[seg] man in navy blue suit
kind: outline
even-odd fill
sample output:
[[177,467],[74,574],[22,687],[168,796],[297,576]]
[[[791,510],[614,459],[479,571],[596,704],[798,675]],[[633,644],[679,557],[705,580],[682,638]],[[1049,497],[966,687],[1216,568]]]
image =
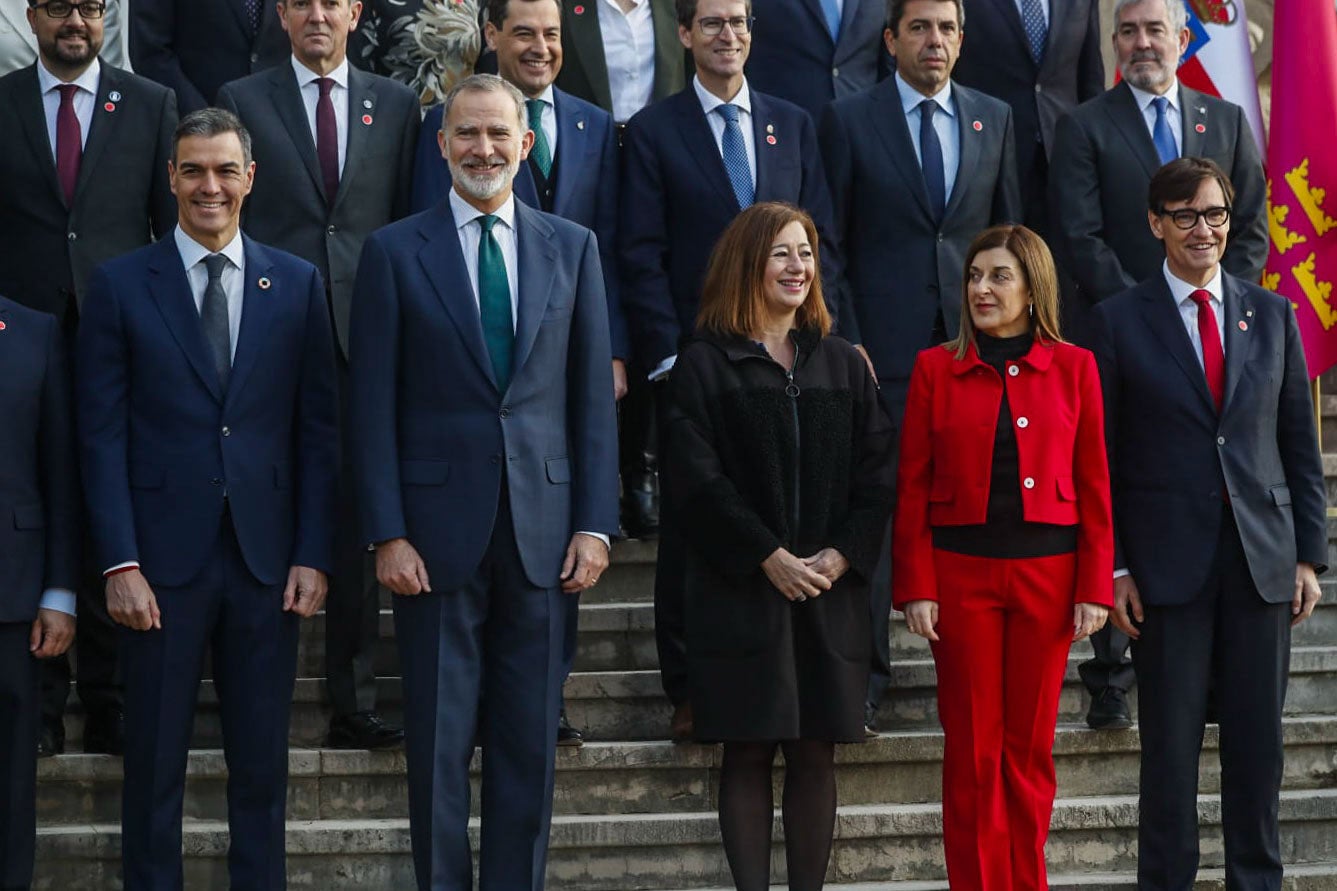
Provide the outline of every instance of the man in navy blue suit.
[[[622,297],[638,365],[661,383],[673,365],[680,338],[694,329],[702,282],[715,241],[741,209],[760,201],[786,201],[804,208],[813,218],[823,242],[820,247],[823,279],[834,282],[839,263],[831,232],[831,204],[821,166],[814,125],[806,112],[789,102],[752,90],[743,72],[752,44],[751,4],[743,0],[679,0],[679,40],[692,54],[696,74],[685,89],[633,116],[625,131],[618,233]],[[691,711],[687,699],[679,550],[670,505],[661,504],[661,535],[656,573],[655,622],[662,684],[675,709],[669,732],[676,740],[691,737]],[[654,396],[661,415],[665,397],[661,391]]]
[[450,166],[452,189],[436,207],[374,232],[364,247],[354,291],[351,352],[354,460],[367,539],[376,544],[378,579],[392,591],[404,686],[411,842],[419,891],[468,891],[473,874],[469,844],[469,762],[476,736],[484,747],[480,887],[513,890],[543,888],[549,826],[567,598],[596,583],[608,562],[608,538],[617,531],[616,432],[606,299],[596,238],[589,230],[513,199],[512,183],[534,140],[521,91],[494,75],[474,75],[455,86],[446,98],[439,145]]
[[238,229],[242,204],[254,181],[249,134],[228,111],[208,109],[185,116],[175,132],[169,175],[180,212],[172,236],[98,267],[85,297],[78,338],[76,391],[86,498],[96,559],[104,570],[109,615],[123,627],[120,647],[125,687],[125,779],[122,814],[122,860],[126,891],[182,889],[181,826],[186,763],[205,649],[211,649],[228,768],[229,871],[233,888],[283,889],[288,717],[295,677],[299,617],[312,616],[324,602],[332,551],[338,432],[333,343],[323,283],[312,264],[250,240]]
[[0,297],[0,445],[0,556],[0,790],[0,889],[28,889],[32,880],[35,840],[36,775],[33,748],[38,732],[38,660],[64,653],[74,636],[73,592],[79,579],[79,507],[69,386],[63,334],[56,318]]

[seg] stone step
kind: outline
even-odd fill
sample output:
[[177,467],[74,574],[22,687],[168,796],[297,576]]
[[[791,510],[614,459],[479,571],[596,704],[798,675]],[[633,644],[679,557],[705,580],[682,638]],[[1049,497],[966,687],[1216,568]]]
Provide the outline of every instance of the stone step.
[[[721,751],[718,746],[676,745],[666,742],[597,742],[557,751],[554,809],[557,814],[637,814],[706,811],[715,809]],[[289,752],[288,819],[297,821],[407,817],[404,753],[295,749]],[[941,799],[942,732],[906,731],[884,734],[866,744],[837,747],[839,800],[848,805],[872,805],[880,802],[931,803]],[[120,814],[121,762],[107,755],[66,755],[38,761],[38,821],[40,825],[116,822]],[[1133,794],[1137,791],[1139,740],[1137,731],[1093,732],[1080,725],[1064,725],[1057,734],[1054,753],[1061,797]],[[1337,785],[1337,716],[1301,716],[1284,721],[1287,756],[1284,789],[1319,789]],[[221,750],[192,750],[188,761],[185,817],[198,820],[224,820],[226,769]],[[1199,786],[1205,794],[1220,791],[1216,726],[1207,728]],[[476,785],[483,753],[475,751],[472,767]]]
[[[690,813],[606,816],[560,815],[553,820],[547,881],[549,891],[620,891],[727,886],[730,880],[720,844],[717,815],[712,811]],[[287,833],[287,882],[292,889],[380,889],[413,887],[407,819],[290,821]],[[895,881],[941,881],[946,877],[942,859],[940,806],[934,804],[846,805],[839,808],[829,879],[833,882],[884,884]],[[1055,802],[1046,859],[1055,874],[1129,873],[1135,869],[1137,801],[1134,796],[1062,799]],[[39,828],[35,891],[106,891],[118,888],[119,824],[103,823]],[[1283,792],[1280,800],[1281,849],[1293,863],[1319,865],[1337,861],[1337,789]],[[185,884],[194,891],[226,888],[227,825],[217,821],[187,821],[184,828]],[[1199,797],[1203,867],[1210,869],[1222,866],[1219,795]],[[470,839],[476,850],[479,824],[471,820]],[[775,873],[783,879],[783,857],[776,857]],[[777,818],[773,837],[782,839],[782,828]]]

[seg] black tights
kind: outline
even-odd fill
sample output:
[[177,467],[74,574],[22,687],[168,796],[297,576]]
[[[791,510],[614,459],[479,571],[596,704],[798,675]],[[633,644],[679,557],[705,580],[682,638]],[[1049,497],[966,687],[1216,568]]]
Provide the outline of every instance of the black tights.
[[785,767],[782,807],[789,891],[821,891],[830,856],[836,809],[834,743],[814,740],[793,740],[781,742],[725,742],[719,794],[719,816],[724,847],[737,891],[764,891],[770,887],[770,862],[773,815],[772,766],[777,745],[783,751]]

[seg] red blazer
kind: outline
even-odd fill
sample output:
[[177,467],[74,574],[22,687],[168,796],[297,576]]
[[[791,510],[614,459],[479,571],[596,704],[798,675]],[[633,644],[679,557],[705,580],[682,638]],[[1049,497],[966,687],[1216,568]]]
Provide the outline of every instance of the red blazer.
[[1078,526],[1076,601],[1111,605],[1114,555],[1109,475],[1104,434],[1103,403],[1096,364],[1090,351],[1071,345],[1037,342],[1022,359],[1008,364],[1006,378],[979,359],[973,344],[961,360],[941,346],[920,352],[911,377],[903,426],[898,475],[898,502],[893,525],[893,601],[898,609],[911,600],[939,598],[934,565],[931,527],[982,524],[986,521],[995,432],[1005,384],[1016,431],[1025,521]]

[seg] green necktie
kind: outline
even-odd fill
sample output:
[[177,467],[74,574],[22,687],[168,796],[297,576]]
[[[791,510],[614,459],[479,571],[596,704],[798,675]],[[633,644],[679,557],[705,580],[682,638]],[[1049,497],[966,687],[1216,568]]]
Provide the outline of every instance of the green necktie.
[[504,394],[507,390],[512,373],[514,338],[510,291],[504,258],[500,247],[492,231],[499,218],[495,215],[482,215],[478,220],[481,230],[478,258],[478,290],[480,313],[485,343],[490,357],[499,390]]
[[530,155],[531,159],[535,162],[545,179],[549,177],[551,170],[552,158],[546,135],[542,126],[542,113],[545,102],[540,99],[527,99],[528,123],[535,136],[534,142]]

